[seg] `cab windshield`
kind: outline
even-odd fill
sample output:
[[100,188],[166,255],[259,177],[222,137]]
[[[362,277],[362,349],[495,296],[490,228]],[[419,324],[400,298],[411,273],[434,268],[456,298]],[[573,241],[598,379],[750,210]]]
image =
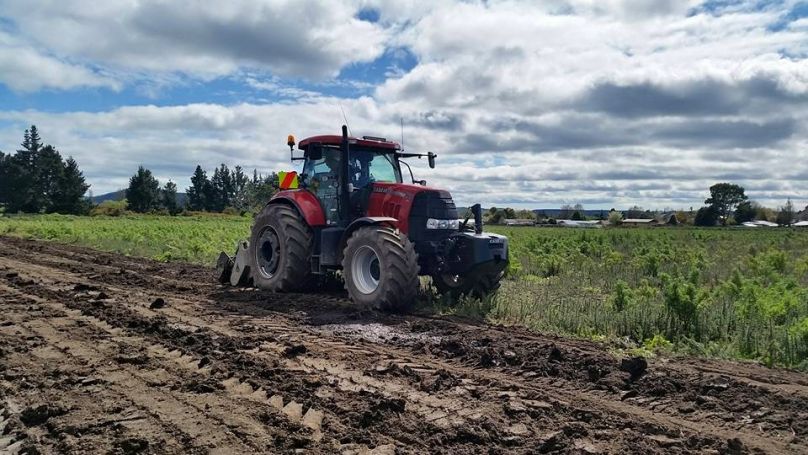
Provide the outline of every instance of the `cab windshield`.
[[[357,188],[363,188],[372,182],[402,183],[402,178],[396,160],[395,153],[391,151],[358,147],[351,147],[349,155],[349,169],[351,176],[350,182]],[[318,160],[307,160],[304,168],[303,173],[311,177],[321,174],[329,174],[333,180],[337,178],[339,171],[340,152],[339,147],[324,146],[322,150],[322,158]]]

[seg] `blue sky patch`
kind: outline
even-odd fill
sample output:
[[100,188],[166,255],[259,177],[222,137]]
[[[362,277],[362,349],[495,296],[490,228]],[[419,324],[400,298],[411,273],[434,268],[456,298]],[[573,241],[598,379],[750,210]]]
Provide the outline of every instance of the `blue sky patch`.
[[364,8],[358,12],[357,17],[360,21],[361,20],[372,23],[377,23],[380,19],[380,15],[379,11],[373,8]]

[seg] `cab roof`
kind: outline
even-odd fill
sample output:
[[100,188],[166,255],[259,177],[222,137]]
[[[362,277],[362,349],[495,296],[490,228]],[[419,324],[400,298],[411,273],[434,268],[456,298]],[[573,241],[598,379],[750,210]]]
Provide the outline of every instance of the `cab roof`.
[[[348,137],[349,144],[372,148],[380,148],[398,151],[402,149],[397,142],[385,140],[381,138],[371,138],[367,136],[362,138]],[[338,135],[320,135],[306,138],[299,142],[298,148],[302,150],[306,150],[310,144],[319,143],[326,145],[340,146],[342,142],[342,136]]]

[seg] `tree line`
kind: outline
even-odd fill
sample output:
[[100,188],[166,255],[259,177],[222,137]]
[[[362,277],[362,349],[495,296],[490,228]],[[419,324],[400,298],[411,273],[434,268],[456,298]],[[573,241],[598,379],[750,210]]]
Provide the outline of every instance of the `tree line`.
[[184,201],[179,201],[177,185],[170,180],[162,185],[149,169],[141,166],[131,178],[123,201],[106,201],[96,206],[85,195],[90,187],[76,161],[71,157],[64,159],[56,147],[44,143],[36,125],[25,130],[21,147],[12,154],[6,154],[0,151],[0,208],[7,213],[55,213],[80,215],[91,214],[117,215],[129,211],[140,213],[164,213],[174,215],[186,210],[197,211],[239,213],[259,210],[277,190],[277,174],[261,175],[255,169],[250,177],[238,165],[231,171],[224,163],[214,169],[210,177],[198,164],[191,178],[191,183]]
[[710,197],[705,200],[706,205],[698,210],[695,215],[693,224],[697,226],[714,226],[718,224],[725,226],[732,224],[740,224],[756,220],[774,222],[782,226],[790,226],[797,220],[797,213],[792,202],[789,198],[785,204],[775,211],[750,200],[746,194],[743,186],[730,183],[718,183],[710,187]]
[[0,153],[0,205],[8,212],[82,214],[86,214],[90,207],[90,203],[84,196],[90,186],[86,182],[77,162],[71,157],[64,159],[60,153],[54,146],[44,143],[36,126],[32,125],[24,134],[24,138],[20,148],[13,154]]
[[[705,227],[720,225],[725,226],[746,223],[752,221],[768,221],[783,226],[789,226],[800,220],[808,220],[808,206],[801,212],[796,210],[792,201],[788,199],[784,205],[776,209],[769,208],[749,199],[742,186],[730,183],[717,183],[709,188],[710,196],[705,201],[705,205],[696,211],[691,207],[689,211],[666,209],[661,212],[647,210],[635,205],[625,211],[618,211],[613,208],[609,211],[601,210],[599,214],[588,216],[582,204],[563,205],[553,218],[543,211],[519,210],[491,207],[485,214],[486,223],[501,224],[511,219],[518,219],[543,224],[554,224],[559,220],[593,220],[606,221],[612,225],[620,225],[624,219],[661,219],[665,224],[688,224]],[[675,223],[667,222],[671,215],[676,217]]]
[[194,211],[240,213],[259,210],[277,190],[277,173],[271,173],[265,177],[254,170],[251,177],[245,174],[241,166],[236,166],[232,171],[224,163],[213,170],[211,177],[198,164],[191,178],[191,186],[187,188],[185,203],[181,206],[177,200],[177,186],[169,180],[162,188],[150,170],[140,166],[137,172],[130,178],[129,185],[125,192],[126,208],[131,211],[141,213],[164,212],[173,215],[185,210]]
[[[119,214],[126,210],[141,213],[164,213],[175,215],[185,210],[195,211],[239,213],[259,210],[278,189],[278,176],[274,172],[264,176],[253,170],[252,177],[246,174],[241,166],[230,169],[224,163],[214,169],[210,175],[198,164],[195,169],[183,203],[178,202],[177,185],[170,180],[161,186],[150,170],[140,166],[135,174],[130,178],[124,201],[107,201],[95,207],[85,195],[89,187],[76,161],[71,157],[64,159],[54,146],[44,143],[36,126],[32,125],[24,134],[20,149],[14,154],[5,154],[0,150],[0,205],[6,212],[84,214],[91,212],[99,214]],[[799,216],[790,199],[777,210],[766,208],[748,198],[743,187],[733,183],[717,183],[709,188],[710,196],[696,213],[679,211],[675,214],[679,223],[706,226],[740,224],[755,220],[773,221],[781,225],[791,225]],[[494,224],[501,223],[508,219],[551,220],[545,215],[531,211],[491,207],[485,215],[486,221]],[[619,224],[618,214],[629,218],[654,218],[653,213],[635,205],[624,214],[613,209],[594,218]],[[585,210],[581,204],[562,206],[557,219],[586,220]],[[808,214],[808,206],[802,215]]]

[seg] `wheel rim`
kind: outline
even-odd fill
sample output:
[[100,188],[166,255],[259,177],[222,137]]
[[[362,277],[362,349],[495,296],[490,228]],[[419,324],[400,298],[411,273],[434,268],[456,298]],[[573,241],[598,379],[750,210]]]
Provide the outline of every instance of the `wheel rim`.
[[260,234],[255,250],[256,260],[260,274],[267,278],[272,278],[276,272],[280,261],[280,242],[276,231],[270,227],[266,227]]
[[362,294],[371,294],[378,288],[380,277],[380,264],[378,255],[374,249],[367,245],[363,245],[357,249],[353,256],[351,263],[351,272],[354,285]]

